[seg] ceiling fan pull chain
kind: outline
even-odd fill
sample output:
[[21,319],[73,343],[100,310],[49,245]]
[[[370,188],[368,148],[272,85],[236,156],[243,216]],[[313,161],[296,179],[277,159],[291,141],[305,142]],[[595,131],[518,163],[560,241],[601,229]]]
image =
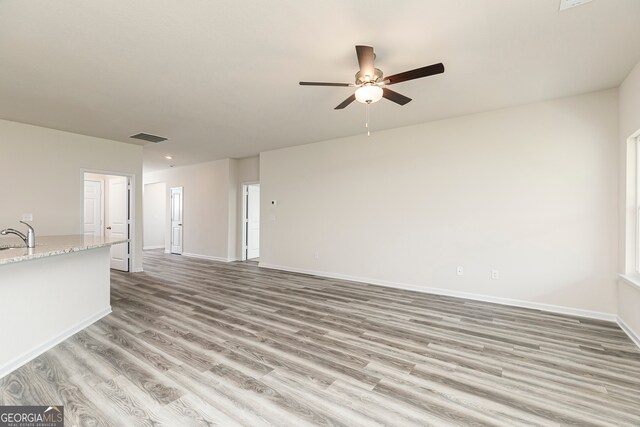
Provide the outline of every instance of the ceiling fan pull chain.
[[370,103],[367,103],[366,106],[366,121],[365,126],[367,129],[367,136],[370,136],[369,119],[370,121]]
[[368,133],[369,112],[369,103],[365,104],[365,127],[367,130]]

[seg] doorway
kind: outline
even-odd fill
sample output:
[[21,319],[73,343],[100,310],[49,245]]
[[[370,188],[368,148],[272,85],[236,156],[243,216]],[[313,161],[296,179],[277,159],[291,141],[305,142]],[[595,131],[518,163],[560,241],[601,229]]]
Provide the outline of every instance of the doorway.
[[243,185],[243,241],[242,260],[251,260],[255,261],[259,260],[260,252],[260,183],[248,183]]
[[[84,172],[82,213],[83,221],[83,232],[85,236],[105,237],[113,239],[130,239],[131,233],[131,186],[130,177],[126,176],[101,174]],[[110,265],[112,269],[128,272],[131,267],[131,244],[128,242],[111,246]]]

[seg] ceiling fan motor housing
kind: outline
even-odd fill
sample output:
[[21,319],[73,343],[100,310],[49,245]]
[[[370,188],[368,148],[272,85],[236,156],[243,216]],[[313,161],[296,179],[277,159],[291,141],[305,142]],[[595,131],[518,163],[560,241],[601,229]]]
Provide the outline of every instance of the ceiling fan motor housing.
[[380,69],[374,68],[374,71],[373,76],[369,76],[365,75],[362,71],[358,71],[355,76],[355,81],[356,85],[360,85],[364,83],[370,82],[374,82],[374,83],[382,79],[383,75],[383,73]]

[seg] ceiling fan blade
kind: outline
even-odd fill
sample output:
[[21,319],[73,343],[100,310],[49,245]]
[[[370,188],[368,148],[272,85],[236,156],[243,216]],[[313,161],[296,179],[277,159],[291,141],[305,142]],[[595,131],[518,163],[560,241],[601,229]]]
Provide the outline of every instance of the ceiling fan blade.
[[392,76],[386,77],[384,78],[390,82],[386,83],[389,85],[411,80],[429,76],[442,73],[444,72],[444,66],[442,63],[438,63],[420,68],[396,74]]
[[375,73],[374,64],[374,54],[373,47],[368,46],[356,45],[356,51],[359,64],[360,70],[362,76],[369,75],[372,79]]
[[405,96],[389,89],[383,87],[383,97],[387,99],[400,105],[404,105],[411,101],[412,99]]
[[351,96],[346,99],[340,104],[336,107],[335,108],[336,110],[343,109],[354,101],[355,101],[355,94],[352,94]]
[[306,82],[302,81],[298,83],[303,86],[333,86],[346,87],[355,86],[352,84],[344,83],[340,83],[320,82]]

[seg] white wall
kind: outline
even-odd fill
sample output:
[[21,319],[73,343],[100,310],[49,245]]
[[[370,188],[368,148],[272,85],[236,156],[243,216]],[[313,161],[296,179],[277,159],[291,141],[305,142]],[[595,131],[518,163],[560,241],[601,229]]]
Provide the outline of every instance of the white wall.
[[164,182],[149,184],[144,185],[144,231],[143,235],[144,243],[144,249],[148,249],[165,248],[166,207],[167,190]]
[[[52,235],[83,234],[83,226],[81,218],[84,180],[83,169],[101,172],[113,172],[133,175],[135,196],[134,207],[135,218],[132,245],[134,271],[141,269],[142,255],[142,146],[97,138],[8,121],[0,120],[0,172],[3,184],[0,206],[0,228],[11,227],[22,229],[22,224],[17,223],[23,213],[33,213],[36,235]],[[0,236],[0,243],[6,238]]]
[[[640,278],[635,271],[635,261],[637,253],[636,224],[636,196],[637,192],[635,171],[636,167],[636,145],[628,142],[628,138],[640,130],[640,62],[635,67],[619,88],[619,111],[620,159],[620,202],[619,206],[620,222],[619,232],[620,238],[619,250],[620,258],[619,271],[628,275],[636,276],[636,282],[640,283]],[[637,337],[640,337],[640,287],[624,280],[620,280],[618,286],[618,315]]]
[[[261,266],[273,266],[425,290],[436,288],[438,292],[499,298],[526,304],[541,304],[601,313],[610,318],[616,311],[617,212],[617,168],[618,102],[616,89],[374,133],[368,138],[364,135],[260,153],[261,209]],[[491,280],[490,269],[500,270],[500,280]],[[455,276],[458,264],[465,268],[465,276]]]
[[[166,184],[166,213],[170,212],[169,199],[168,193],[172,187],[184,187],[183,200],[183,254],[204,256],[213,259],[228,260],[229,256],[229,227],[229,177],[230,159],[220,160],[148,173],[144,175],[144,185],[162,182]],[[168,213],[165,223],[165,247],[168,252],[170,248],[170,217]]]

